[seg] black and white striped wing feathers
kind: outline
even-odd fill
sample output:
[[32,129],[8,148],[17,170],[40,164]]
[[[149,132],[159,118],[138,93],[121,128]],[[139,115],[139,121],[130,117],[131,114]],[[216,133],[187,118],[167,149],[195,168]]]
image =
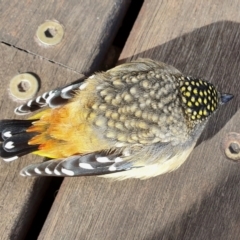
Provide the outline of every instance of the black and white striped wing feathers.
[[77,155],[66,158],[67,159],[51,160],[46,162],[34,164],[28,166],[23,169],[20,174],[23,176],[57,176],[61,177],[72,176],[70,177],[79,176],[100,175],[123,171],[130,170],[133,164],[129,163],[123,162],[123,160],[119,154],[106,155],[102,153],[90,153],[92,154],[81,155]]
[[26,103],[16,108],[14,112],[18,115],[25,115],[40,109],[46,106],[50,107],[51,108],[56,108],[68,102],[68,100],[72,98],[74,96],[74,92],[79,89],[82,89],[84,85],[84,81],[87,77],[83,77],[76,83],[66,86],[62,88],[58,88],[49,92],[47,92],[39,96],[32,100],[30,100]]

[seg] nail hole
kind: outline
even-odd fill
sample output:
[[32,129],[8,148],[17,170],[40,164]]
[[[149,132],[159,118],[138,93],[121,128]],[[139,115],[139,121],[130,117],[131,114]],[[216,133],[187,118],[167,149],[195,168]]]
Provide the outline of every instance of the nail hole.
[[25,80],[22,81],[17,85],[19,93],[20,92],[27,92],[30,88],[31,87],[29,82],[27,81],[23,81]]
[[55,37],[57,32],[55,28],[48,28],[44,33],[47,38],[54,38]]
[[229,151],[233,154],[237,154],[240,153],[240,147],[238,143],[233,143],[235,142],[231,143],[229,147]]

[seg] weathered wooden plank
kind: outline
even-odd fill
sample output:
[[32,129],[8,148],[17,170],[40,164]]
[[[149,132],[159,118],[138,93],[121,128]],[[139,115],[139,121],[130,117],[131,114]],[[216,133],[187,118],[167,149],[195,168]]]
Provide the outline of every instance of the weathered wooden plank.
[[[96,68],[97,64],[102,60],[115,33],[128,4],[129,0],[119,1],[88,1],[87,3],[83,1],[76,3],[77,1],[69,3],[65,1],[60,3],[51,2],[27,1],[18,2],[14,1],[8,4],[1,2],[0,16],[1,20],[0,41],[6,42],[7,44],[0,44],[0,76],[1,80],[0,85],[0,112],[1,118],[17,118],[13,114],[13,110],[18,104],[10,98],[7,91],[10,79],[19,73],[27,72],[31,72],[39,76],[41,83],[40,93],[66,84],[79,79],[82,75],[74,71],[70,70],[70,68],[83,72],[88,72]],[[46,188],[50,179],[26,179],[19,176],[20,169],[32,162],[39,162],[43,159],[32,156],[21,158],[21,161],[9,163],[0,162],[0,213],[1,217],[0,224],[1,239],[22,239],[26,234]],[[65,36],[64,41],[55,47],[51,48],[42,48],[34,42],[34,36],[37,26],[44,21],[51,18],[59,20],[65,27]],[[88,18],[92,13],[95,18]]]
[[152,58],[172,64],[187,74],[204,77],[217,85],[220,90],[235,94],[235,99],[221,110],[211,119],[198,144],[186,163],[177,171],[145,181],[131,180],[120,182],[111,182],[96,177],[65,179],[38,239],[166,239],[239,239],[239,204],[240,192],[239,188],[240,178],[240,166],[226,159],[220,148],[221,142],[228,132],[240,131],[239,93],[240,57],[238,53],[240,46],[240,23],[239,5],[237,0],[229,2],[222,0],[217,1],[211,0],[192,1],[188,0],[172,0],[168,1],[146,0],[143,6],[121,56],[121,61],[125,61],[139,56]]
[[[25,234],[33,217],[47,185],[48,185],[49,179],[29,179],[21,177],[19,174],[19,170],[31,162],[41,161],[41,159],[33,156],[22,157],[21,160],[15,162],[7,163],[0,161],[0,216],[1,214],[0,224],[1,239],[21,239]],[[67,82],[76,80],[82,76],[82,75],[52,63],[48,61],[8,46],[4,44],[0,44],[0,100],[0,112],[1,118],[16,118],[13,113],[14,108],[20,104],[13,101],[9,94],[8,88],[11,78],[20,73],[31,72],[36,74],[39,78],[41,82],[40,94],[52,88],[55,88],[62,84],[66,84]]]
[[[35,0],[31,1],[19,1],[15,0],[10,2],[1,1],[0,16],[0,41],[5,42],[17,47],[41,56],[45,58],[66,66],[81,73],[96,70],[97,64],[103,57],[105,53],[102,49],[107,49],[111,42],[119,26],[130,1],[131,0],[97,0],[51,1],[46,0],[42,1]],[[55,46],[49,47],[42,47],[35,41],[35,37],[38,26],[47,20],[56,20],[64,27],[64,37],[61,43]],[[82,62],[82,57],[88,56],[88,60]],[[95,39],[95,41],[89,41],[89,39]]]

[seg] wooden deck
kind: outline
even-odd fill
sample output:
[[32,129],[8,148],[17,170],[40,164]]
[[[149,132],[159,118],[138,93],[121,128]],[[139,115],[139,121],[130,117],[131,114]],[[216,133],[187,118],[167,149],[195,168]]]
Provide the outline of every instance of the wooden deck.
[[[217,85],[219,90],[235,94],[234,100],[217,112],[205,129],[195,149],[185,164],[175,172],[144,181],[130,180],[115,182],[95,177],[65,178],[57,194],[54,202],[38,238],[46,240],[62,239],[67,240],[77,239],[112,240],[118,239],[139,240],[167,239],[176,240],[209,239],[238,240],[240,235],[240,165],[227,159],[221,149],[221,143],[229,132],[240,132],[239,90],[240,86],[240,6],[237,0],[229,1],[201,0],[197,1],[185,0],[171,0],[167,1],[145,0],[120,56],[119,63],[142,57],[146,57],[172,64],[186,74],[194,76],[201,76]],[[0,16],[0,104],[1,118],[14,118],[13,109],[18,105],[8,95],[9,80],[18,73],[29,72],[35,73],[41,81],[40,93],[55,87],[64,85],[80,78],[82,73],[90,73],[100,66],[120,25],[129,4],[129,0],[91,0],[57,1],[53,3],[49,1],[13,1],[9,3],[1,1]],[[31,155],[10,163],[0,162],[0,227],[1,239],[25,239],[49,183],[47,178],[32,179],[19,176],[20,169],[33,162],[39,162],[43,159]],[[37,27],[45,21],[55,19],[64,26],[65,33],[63,41],[55,47],[45,48],[36,43],[34,38]]]

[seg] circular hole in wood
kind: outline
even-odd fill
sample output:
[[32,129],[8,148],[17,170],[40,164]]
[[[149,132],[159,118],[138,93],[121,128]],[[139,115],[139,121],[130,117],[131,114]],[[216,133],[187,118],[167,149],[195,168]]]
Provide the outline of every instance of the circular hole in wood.
[[235,132],[231,132],[227,134],[227,135],[222,142],[221,150],[222,148],[222,150],[225,154],[227,158],[231,160],[238,161],[240,160],[240,134]]
[[41,46],[53,46],[58,44],[62,41],[64,34],[64,30],[63,26],[59,23],[55,21],[46,21],[38,27],[36,34],[36,38],[37,42],[41,44]]
[[240,147],[238,143],[234,142],[232,142],[229,146],[229,151],[233,154],[239,154],[240,152]]
[[52,38],[55,37],[57,32],[56,33],[56,29],[52,28],[49,28],[44,32],[46,37],[48,38]]
[[32,74],[28,73],[23,73],[15,76],[10,80],[9,88],[9,92],[11,96],[14,100],[18,100],[23,101],[28,100],[35,96],[39,88],[39,82],[37,78]]
[[18,87],[19,92],[25,92],[29,91],[30,87],[31,87],[29,81],[24,80],[20,82],[17,87]]

